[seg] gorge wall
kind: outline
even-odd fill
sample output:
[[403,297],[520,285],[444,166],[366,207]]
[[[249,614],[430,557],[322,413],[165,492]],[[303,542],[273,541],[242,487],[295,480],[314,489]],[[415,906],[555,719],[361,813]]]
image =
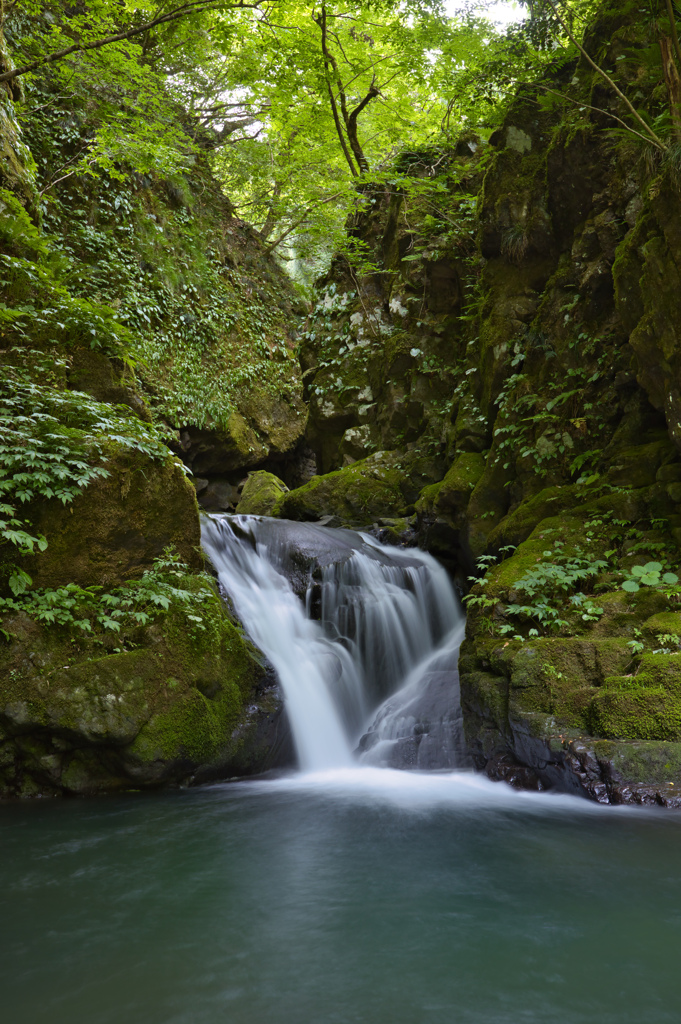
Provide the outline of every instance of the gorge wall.
[[[327,515],[433,551],[457,573],[463,592],[469,589],[467,637],[461,652],[461,688],[467,736],[478,769],[524,786],[557,786],[605,801],[677,803],[681,777],[681,620],[677,583],[681,535],[681,429],[679,425],[680,193],[676,168],[630,135],[613,132],[608,113],[621,112],[615,94],[582,58],[542,82],[523,88],[490,142],[462,136],[453,152],[431,151],[403,155],[393,182],[375,189],[350,231],[363,245],[369,269],[363,274],[339,257],[327,278],[301,347],[303,377],[310,406],[308,436],[323,474],[278,499],[278,515],[305,520]],[[584,44],[603,67],[623,66],[629,92],[654,113],[663,109],[660,73],[636,64],[636,54],[649,45],[635,12],[607,4]],[[555,103],[547,88],[569,99]]]
[[[309,317],[252,230],[237,218],[204,163],[175,179],[141,175],[64,182],[39,195],[38,179],[68,158],[79,132],[79,108],[53,105],[21,133],[18,98],[5,91],[0,108],[0,282],[3,487],[0,794],[86,793],[189,781],[259,769],[291,758],[282,727],[280,697],[269,668],[245,638],[201,566],[197,496],[204,507],[367,528],[386,541],[423,546],[449,567],[468,598],[468,627],[459,665],[466,738],[477,768],[523,787],[555,786],[603,801],[678,804],[681,785],[681,614],[677,587],[681,546],[680,186],[675,163],[612,127],[618,99],[583,59],[518,92],[504,123],[487,141],[465,134],[451,148],[403,153],[388,180],[365,190],[365,208],[347,227],[364,263],[335,258]],[[606,4],[584,45],[603,66],[621,66],[627,92],[654,115],[665,109],[659,70],[636,61],[648,30],[620,4]]]
[[[170,179],[118,167],[110,174],[70,176],[67,170],[87,134],[87,100],[57,95],[47,75],[31,86],[39,111],[24,119],[21,90],[0,85],[0,482],[3,503],[0,525],[0,795],[21,796],[141,788],[259,770],[293,756],[282,723],[282,704],[274,673],[244,635],[203,568],[197,498],[209,510],[233,509],[249,468],[273,465],[293,483],[306,468],[298,454],[307,418],[291,326],[299,306],[294,291],[253,230],[235,215],[204,159]],[[3,42],[0,62],[8,68],[10,56]]]

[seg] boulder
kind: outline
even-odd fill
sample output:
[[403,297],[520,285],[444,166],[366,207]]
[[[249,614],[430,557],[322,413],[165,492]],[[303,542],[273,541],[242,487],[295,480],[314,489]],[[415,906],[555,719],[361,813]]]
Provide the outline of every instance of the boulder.
[[414,511],[414,504],[424,485],[442,478],[441,462],[408,451],[404,453],[394,452],[378,452],[338,471],[313,478],[309,483],[286,494],[277,507],[277,514],[284,518],[314,522],[327,515],[337,515],[347,525],[370,525],[379,518],[398,518]]
[[285,483],[273,474],[265,471],[257,471],[250,474],[244,486],[236,508],[238,514],[270,516],[274,514],[277,504],[289,490]]
[[[3,621],[9,639],[0,652],[0,796],[79,795],[202,781],[295,762],[278,686],[264,660],[230,618],[216,590],[201,606],[201,623],[196,623],[181,605],[174,605],[148,626],[107,637],[69,636],[67,631],[39,625],[21,614]],[[191,588],[194,577],[187,576],[183,584]]]
[[199,520],[195,492],[178,461],[170,457],[164,462],[152,461],[141,453],[118,450],[112,445],[106,465],[110,475],[93,481],[67,506],[55,499],[47,499],[27,508],[36,531],[45,535],[49,544],[45,552],[22,560],[22,566],[31,576],[36,587],[55,587],[71,582],[84,586],[110,586],[138,576],[167,548],[172,548],[186,565],[198,568],[201,564]]

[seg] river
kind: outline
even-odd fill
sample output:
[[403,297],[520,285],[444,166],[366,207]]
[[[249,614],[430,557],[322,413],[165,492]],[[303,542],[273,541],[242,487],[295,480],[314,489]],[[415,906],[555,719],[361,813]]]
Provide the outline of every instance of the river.
[[453,1024],[546,1024],[550,1019],[580,1024],[676,1024],[681,1016],[678,970],[681,936],[681,818],[668,812],[600,807],[572,797],[518,793],[469,773],[408,773],[367,767],[228,784],[173,793],[4,806],[0,830],[0,907],[3,939],[0,967],[3,1019],[11,1024]]
[[[214,517],[205,522],[204,543],[239,617],[279,675],[302,771],[167,793],[4,805],[0,819],[0,996],[3,1019],[11,1024],[549,1024],[677,1024],[681,1017],[678,969],[681,940],[681,816],[652,810],[604,807],[576,797],[518,792],[471,772],[464,742],[456,660],[464,619],[445,571],[425,553],[383,548],[363,534],[241,517]],[[440,771],[397,771],[394,766],[436,767]]]

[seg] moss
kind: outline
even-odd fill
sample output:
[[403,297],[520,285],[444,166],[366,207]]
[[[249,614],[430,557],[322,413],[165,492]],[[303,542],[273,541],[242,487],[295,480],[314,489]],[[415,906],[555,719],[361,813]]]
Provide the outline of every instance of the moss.
[[[6,189],[0,188],[0,249],[10,252],[17,256],[33,258],[46,252],[47,246],[46,242],[22,205],[16,197]],[[0,126],[2,122],[2,112],[0,108]]]
[[570,512],[583,501],[583,494],[576,485],[561,485],[544,488],[539,493],[524,501],[516,508],[503,518],[490,534],[488,541],[490,548],[494,549],[507,545],[519,545],[530,536],[539,523],[546,519]]
[[527,713],[541,713],[554,715],[562,724],[579,728],[586,728],[588,710],[594,691],[593,687],[613,672],[624,672],[631,661],[631,654],[624,640],[610,639],[593,641],[577,638],[549,638],[536,640],[521,646],[511,645],[497,649],[492,656],[492,664],[510,677],[510,709],[517,718]]
[[[35,177],[36,167],[34,159],[22,139],[22,133],[16,118],[14,104],[6,94],[4,88],[0,88],[0,182],[20,195],[29,203],[36,199]],[[0,35],[0,47],[4,48],[4,38]],[[5,61],[0,58],[0,68]]]
[[657,786],[666,784],[681,785],[681,743],[652,741],[620,742],[607,741],[597,741],[594,745],[594,751],[599,760],[609,761],[617,774],[632,783]]
[[344,522],[367,525],[382,517],[399,517],[408,511],[418,496],[419,478],[424,473],[419,459],[390,452],[380,452],[338,471],[314,478],[305,485],[286,494],[277,505],[277,514],[282,517],[297,520],[317,520],[328,514],[338,515]]
[[164,463],[153,462],[139,453],[120,453],[113,444],[107,466],[109,477],[95,480],[66,507],[54,498],[27,507],[36,530],[46,536],[49,545],[45,553],[22,560],[36,587],[56,587],[72,581],[82,586],[111,586],[140,575],[166,547],[173,547],[187,565],[197,567],[201,565],[199,517],[195,492],[179,464],[170,458]]
[[436,502],[444,480],[434,484],[430,484],[423,488],[420,493],[415,505],[417,513],[421,515],[428,515],[435,514]]
[[681,638],[681,612],[677,612],[665,611],[652,615],[644,621],[642,628],[645,632],[648,642],[653,643],[657,646],[657,636],[662,635],[675,635]]
[[167,711],[154,715],[143,727],[138,736],[128,749],[128,755],[143,762],[186,760],[204,766],[216,760],[229,744],[229,737],[237,722],[241,708],[240,691],[234,683],[227,681],[222,686],[218,697],[210,699],[198,690],[187,694],[179,700]]
[[437,514],[454,517],[464,512],[470,500],[473,490],[484,473],[486,460],[483,455],[473,452],[468,452],[460,455],[448,471],[444,479],[439,486],[434,507]]
[[641,625],[644,619],[636,610],[631,600],[631,596],[622,590],[602,593],[597,591],[594,601],[603,609],[603,614],[596,623],[591,625],[590,632],[595,636],[619,636],[630,640],[634,639],[634,629]]
[[659,654],[647,653],[642,655],[635,678],[637,685],[653,687],[661,686],[672,694],[681,695],[681,654]]
[[273,474],[265,471],[258,471],[250,474],[244,486],[236,511],[240,514],[271,516],[278,502],[289,490],[285,483]]
[[[266,440],[269,455],[280,455],[290,452],[302,438],[305,432],[307,417],[307,411],[296,389],[280,394],[273,394],[264,389],[253,389],[249,395],[241,400],[240,407],[242,413],[255,427],[260,438]],[[250,464],[255,461],[251,455]]]
[[564,555],[574,554],[584,540],[584,528],[582,519],[554,516],[543,520],[536,526],[527,540],[520,544],[514,553],[498,565],[492,567],[487,576],[486,594],[502,596],[513,590],[514,584],[519,580],[544,557],[544,552],[551,549],[551,545],[558,540],[563,542],[564,546],[561,550]]
[[616,486],[622,486],[635,489],[649,486],[655,483],[657,471],[672,461],[677,457],[677,450],[669,439],[665,437],[659,441],[618,451],[608,466],[607,476],[610,483]]
[[467,513],[470,546],[473,554],[477,557],[487,549],[488,539],[494,528],[506,514],[509,506],[509,495],[507,487],[510,478],[507,472],[499,465],[493,457],[488,456],[484,471],[473,490],[468,504]]
[[661,686],[636,685],[636,681],[629,680],[630,686],[619,690],[610,687],[593,697],[589,710],[589,722],[591,731],[598,736],[617,739],[681,740],[681,699],[671,697],[668,691]]
[[[223,772],[244,741],[237,731],[248,717],[255,690],[264,680],[261,658],[228,615],[216,591],[201,607],[202,629],[188,619],[182,606],[172,607],[149,627],[135,631],[136,648],[104,655],[101,641],[86,637],[75,642],[66,631],[43,628],[27,619],[10,623],[15,637],[3,652],[0,697],[0,735],[5,741],[3,750],[13,752],[4,771],[4,793],[15,793],[23,778],[29,776],[42,791],[93,792],[178,781],[211,767]],[[126,646],[133,638],[118,633],[114,642]]]

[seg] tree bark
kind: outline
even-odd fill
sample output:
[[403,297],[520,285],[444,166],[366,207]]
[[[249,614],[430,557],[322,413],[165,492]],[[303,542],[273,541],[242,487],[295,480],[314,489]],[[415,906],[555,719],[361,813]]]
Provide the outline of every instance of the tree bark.
[[[332,70],[335,74],[339,87],[339,96],[344,119],[347,125],[347,113],[345,105],[345,95],[335,59],[328,49],[327,38],[326,8],[322,5],[321,14],[313,18],[321,30],[321,45],[327,71]],[[331,83],[327,78],[327,85],[334,122],[341,146],[353,176],[358,176],[358,172],[353,162],[343,130],[338,112],[338,108],[335,99]]]
[[667,91],[670,112],[675,138],[681,141],[681,79],[674,54],[673,40],[667,36],[661,36],[659,42],[662,59],[663,72]]

